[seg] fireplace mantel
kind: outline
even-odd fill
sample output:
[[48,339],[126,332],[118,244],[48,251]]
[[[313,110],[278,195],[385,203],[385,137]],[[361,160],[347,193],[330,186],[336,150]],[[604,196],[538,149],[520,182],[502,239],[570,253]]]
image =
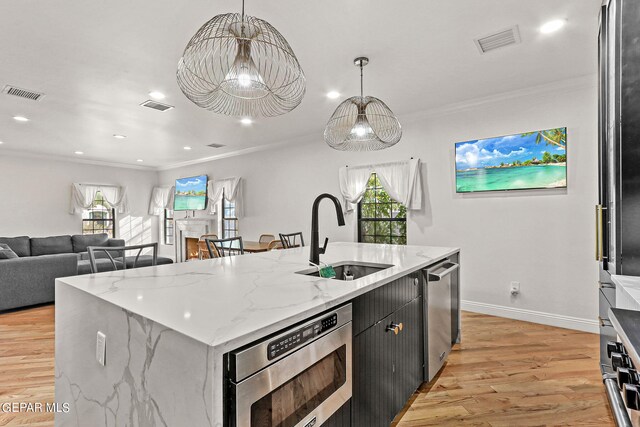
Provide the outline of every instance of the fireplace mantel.
[[186,262],[186,238],[199,238],[205,234],[217,233],[216,221],[214,219],[202,218],[185,218],[183,219],[176,219],[174,222],[176,233],[175,249],[176,253],[176,262]]

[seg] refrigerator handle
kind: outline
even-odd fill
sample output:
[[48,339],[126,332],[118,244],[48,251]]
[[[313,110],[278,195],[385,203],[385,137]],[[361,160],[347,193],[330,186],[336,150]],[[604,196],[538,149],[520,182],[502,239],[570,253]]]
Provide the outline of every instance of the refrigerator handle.
[[607,208],[599,204],[595,206],[596,217],[595,220],[596,241],[595,252],[595,257],[596,261],[603,261],[604,258],[603,253],[603,210]]

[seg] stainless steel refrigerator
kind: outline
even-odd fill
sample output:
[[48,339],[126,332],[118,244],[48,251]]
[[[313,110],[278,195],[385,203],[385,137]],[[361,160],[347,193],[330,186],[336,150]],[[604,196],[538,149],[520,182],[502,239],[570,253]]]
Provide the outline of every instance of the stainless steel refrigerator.
[[599,40],[599,202],[595,210],[595,224],[596,238],[595,257],[600,266],[598,286],[600,311],[599,315],[601,343],[601,366],[603,373],[612,372],[611,363],[606,350],[607,341],[615,341],[616,334],[608,317],[609,308],[616,307],[615,286],[611,279],[613,274],[640,276],[640,0],[608,0],[601,9]]

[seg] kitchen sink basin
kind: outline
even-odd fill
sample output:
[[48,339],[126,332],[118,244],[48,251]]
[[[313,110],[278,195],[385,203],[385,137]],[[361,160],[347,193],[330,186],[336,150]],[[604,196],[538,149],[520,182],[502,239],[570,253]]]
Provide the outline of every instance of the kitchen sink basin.
[[[352,261],[344,261],[331,264],[336,272],[336,276],[333,280],[355,280],[373,274],[391,267],[394,265]],[[319,277],[319,273],[317,267],[311,267],[302,271],[296,272],[298,274]],[[348,279],[348,277],[352,277],[352,279]]]

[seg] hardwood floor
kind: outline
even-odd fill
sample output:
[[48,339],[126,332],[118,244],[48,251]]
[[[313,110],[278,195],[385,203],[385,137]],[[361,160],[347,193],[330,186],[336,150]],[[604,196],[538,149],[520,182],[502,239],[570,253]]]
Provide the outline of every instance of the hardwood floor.
[[[463,342],[454,349],[446,366],[432,383],[423,385],[394,425],[398,427],[457,425],[492,426],[533,426],[550,425],[613,426],[598,368],[598,339],[597,335],[465,312],[463,316]],[[53,305],[0,314],[0,405],[9,402],[54,402],[54,310]],[[53,426],[53,415],[45,413],[0,413],[0,426]]]
[[545,425],[614,426],[599,370],[599,340],[598,335],[478,314],[462,312],[462,343],[454,347],[445,367],[431,383],[423,385],[413,397],[411,403],[396,420],[395,427],[463,425],[484,426],[540,426]]

